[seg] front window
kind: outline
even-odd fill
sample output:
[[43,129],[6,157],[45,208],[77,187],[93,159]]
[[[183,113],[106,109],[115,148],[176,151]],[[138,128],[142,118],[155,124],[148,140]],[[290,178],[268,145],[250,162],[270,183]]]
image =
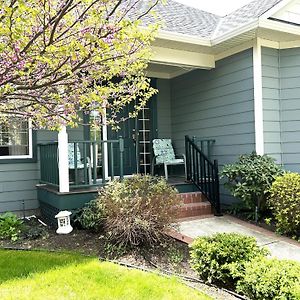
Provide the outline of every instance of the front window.
[[32,131],[30,127],[30,122],[18,117],[14,117],[9,119],[7,123],[0,124],[0,159],[27,158],[32,158]]

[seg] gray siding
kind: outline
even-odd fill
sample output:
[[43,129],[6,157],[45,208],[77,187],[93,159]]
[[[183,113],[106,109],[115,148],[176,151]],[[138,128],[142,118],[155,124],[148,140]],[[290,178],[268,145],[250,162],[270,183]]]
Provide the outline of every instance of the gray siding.
[[157,88],[159,92],[157,96],[157,122],[158,138],[171,138],[171,92],[170,88],[171,83],[170,80],[164,79],[157,79]]
[[281,50],[279,58],[280,60],[280,67],[281,89],[280,95],[281,97],[281,122],[283,163],[286,169],[293,171],[300,172],[300,48]]
[[[216,142],[214,146],[213,157],[219,160],[220,166],[235,161],[240,154],[249,153],[255,150],[254,117],[253,72],[253,65],[252,50],[248,50],[240,53],[217,62],[215,70],[197,70],[173,79],[171,83],[171,92],[172,100],[171,104],[172,118],[172,138],[179,153],[184,152],[184,135],[195,136],[205,139],[215,139]],[[229,201],[227,195],[222,190],[222,198],[223,202]]]
[[[37,199],[36,185],[39,180],[39,163],[0,163],[0,212],[11,211],[23,211],[23,201],[26,210],[36,210],[39,206]],[[37,132],[37,143],[43,143],[57,140],[57,133],[55,132],[41,130]],[[82,140],[83,138],[82,128],[68,130],[69,136],[69,140]]]
[[280,85],[279,54],[279,50],[267,48],[262,48],[262,72],[263,94],[263,110],[264,124],[263,122],[264,130],[264,143],[265,153],[274,157],[280,165],[282,162],[281,135],[280,110]]
[[263,76],[263,93],[264,123],[265,153],[271,155],[277,159],[278,163],[282,164],[284,168],[291,171],[300,172],[300,80],[300,48],[280,50],[271,49],[267,48],[263,48],[262,52]]

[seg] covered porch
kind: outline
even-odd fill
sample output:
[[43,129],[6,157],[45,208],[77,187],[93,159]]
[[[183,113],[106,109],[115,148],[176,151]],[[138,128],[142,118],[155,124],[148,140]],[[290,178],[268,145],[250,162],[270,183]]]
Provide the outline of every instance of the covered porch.
[[[74,210],[81,207],[88,201],[96,197],[100,187],[117,178],[121,178],[135,174],[150,174],[153,157],[153,150],[152,143],[154,139],[171,139],[176,154],[185,154],[187,162],[187,174],[185,174],[183,166],[174,166],[170,167],[169,183],[177,188],[182,193],[201,191],[213,202],[218,202],[219,191],[218,176],[218,164],[214,161],[215,137],[206,132],[203,136],[198,126],[205,127],[206,120],[195,120],[199,126],[189,125],[193,108],[188,104],[183,110],[181,101],[185,99],[189,103],[191,98],[189,84],[200,89],[205,88],[205,83],[200,83],[210,74],[210,70],[215,66],[211,56],[205,55],[196,56],[192,53],[185,53],[184,59],[181,52],[167,57],[161,49],[155,48],[157,52],[147,71],[154,87],[160,92],[150,100],[145,108],[139,113],[138,117],[123,122],[119,131],[115,131],[105,125],[99,132],[95,132],[86,126],[81,129],[81,137],[73,137],[72,132],[64,128],[59,132],[55,141],[40,144],[40,183],[38,187],[38,198],[44,215],[52,215],[62,209]],[[163,166],[156,166],[154,174],[164,176]],[[199,86],[192,80],[193,76],[200,77]],[[175,90],[183,84],[187,85],[180,93]],[[131,108],[128,107],[123,113],[127,115]],[[182,116],[178,116],[178,109],[183,111]],[[188,146],[185,136],[190,136]],[[196,95],[195,100],[200,97]]]

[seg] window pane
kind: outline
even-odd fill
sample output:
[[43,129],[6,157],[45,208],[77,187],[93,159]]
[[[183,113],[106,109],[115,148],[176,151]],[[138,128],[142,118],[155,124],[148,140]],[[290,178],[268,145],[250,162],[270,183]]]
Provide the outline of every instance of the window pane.
[[28,121],[25,121],[20,118],[13,118],[6,124],[0,125],[0,156],[10,156],[29,155],[29,134]]

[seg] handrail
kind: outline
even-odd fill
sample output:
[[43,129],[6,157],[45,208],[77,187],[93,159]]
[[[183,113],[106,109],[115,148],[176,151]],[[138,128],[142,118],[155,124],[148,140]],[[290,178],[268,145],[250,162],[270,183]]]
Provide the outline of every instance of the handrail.
[[[122,137],[118,138],[120,139],[97,141],[72,141],[68,142],[69,148],[65,150],[68,151],[69,161],[69,168],[71,171],[70,187],[77,188],[99,185],[99,180],[101,180],[104,185],[107,179],[106,168],[106,161],[108,161],[109,180],[113,180],[118,173],[119,178],[123,180],[124,174],[124,168],[123,164],[124,152],[124,141]],[[53,142],[51,143],[39,144],[40,150],[40,163],[41,175],[40,182],[57,186],[59,185],[58,158],[58,142]],[[116,155],[119,155],[119,163],[116,165],[114,164]],[[101,171],[100,178],[98,178],[98,171]]]
[[194,183],[201,191],[206,197],[211,204],[214,210],[214,214],[217,216],[221,216],[221,210],[219,190],[219,183],[218,164],[217,160],[211,161],[208,156],[204,154],[195,142],[195,141],[187,136],[185,136],[186,161],[187,167],[187,179]]

